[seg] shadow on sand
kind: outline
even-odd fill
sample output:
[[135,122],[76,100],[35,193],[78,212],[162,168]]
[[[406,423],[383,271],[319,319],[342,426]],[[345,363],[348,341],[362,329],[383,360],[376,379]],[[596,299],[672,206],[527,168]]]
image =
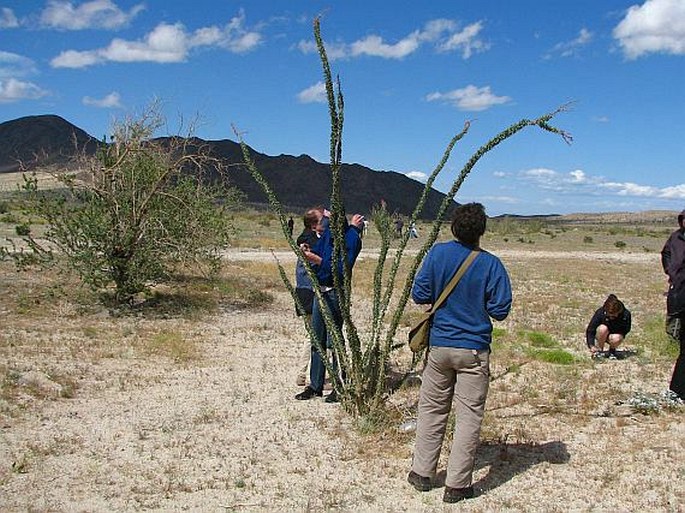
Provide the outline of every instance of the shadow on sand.
[[[514,477],[541,463],[546,462],[553,464],[565,464],[571,459],[564,442],[556,441],[539,444],[532,443],[483,442],[479,447],[475,463],[475,470],[489,467],[488,473],[478,481],[472,484],[477,495],[496,488],[510,480]],[[440,487],[444,486],[446,471],[442,470],[435,478],[435,485]]]

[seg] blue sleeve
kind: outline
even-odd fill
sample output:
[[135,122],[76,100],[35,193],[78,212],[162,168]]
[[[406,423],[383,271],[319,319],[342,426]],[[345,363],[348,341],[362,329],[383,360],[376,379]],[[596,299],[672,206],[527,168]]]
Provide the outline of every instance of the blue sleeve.
[[332,280],[331,264],[332,256],[332,242],[330,229],[325,229],[321,236],[314,251],[316,253],[323,259],[315,271],[320,285],[328,285]]
[[503,265],[497,260],[492,277],[488,282],[486,290],[486,309],[489,316],[496,320],[500,321],[506,318],[511,308],[512,302],[512,290],[509,277]]
[[433,297],[433,292],[430,279],[431,275],[430,269],[432,264],[432,258],[433,252],[431,249],[425,258],[421,268],[415,277],[411,292],[413,301],[417,304],[430,304],[434,302]]
[[358,230],[354,226],[350,226],[347,230],[345,235],[345,239],[347,252],[348,262],[350,267],[354,266],[357,258],[362,248],[362,243],[360,235]]
[[[317,277],[320,285],[333,286],[333,242],[331,229],[326,229],[322,235],[317,246],[322,261],[317,271]],[[345,242],[347,253],[347,259],[350,267],[353,267],[360,252],[362,247],[361,239],[357,230],[349,226],[345,233]],[[337,267],[339,276],[343,277],[343,262],[341,258]]]

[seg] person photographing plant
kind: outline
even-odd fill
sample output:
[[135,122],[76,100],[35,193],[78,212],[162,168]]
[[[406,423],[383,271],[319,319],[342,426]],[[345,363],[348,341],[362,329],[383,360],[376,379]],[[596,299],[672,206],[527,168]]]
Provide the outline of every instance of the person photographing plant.
[[685,209],[678,216],[678,222],[679,228],[670,235],[661,252],[661,259],[663,270],[668,275],[669,287],[667,297],[667,311],[668,323],[671,328],[668,332],[680,343],[680,352],[675,364],[669,389],[682,400],[685,400],[685,332],[681,326],[685,318]]
[[[300,248],[310,251],[317,245],[320,236],[323,230],[323,225],[319,222],[325,209],[321,206],[309,208],[303,215],[303,230],[298,237],[296,242]],[[295,291],[301,305],[301,308],[296,304],[296,312],[298,316],[306,315],[311,318],[314,296],[313,285],[306,271],[304,264],[299,258],[296,264],[296,286]],[[307,380],[306,373],[310,360],[310,341],[307,339],[304,344],[298,364],[297,371],[296,382],[298,386],[305,386]]]
[[[317,224],[320,230],[320,237],[314,249],[305,243],[300,246],[306,259],[313,265],[320,292],[332,315],[338,329],[342,329],[343,321],[340,305],[340,295],[346,293],[342,290],[337,290],[334,284],[334,273],[338,274],[339,282],[343,283],[343,268],[345,264],[341,259],[335,264],[333,233],[328,221],[329,212],[316,210],[315,214],[318,220]],[[312,344],[311,350],[310,373],[310,384],[301,392],[294,397],[298,400],[306,400],[322,396],[326,370],[323,358],[327,357],[324,351],[332,346],[322,311],[323,307],[315,295],[313,304],[311,322],[313,331],[324,353],[322,355],[317,346]],[[351,223],[345,222],[343,237],[347,256],[347,264],[351,271],[362,247],[361,237],[360,233],[363,225],[363,216],[356,214],[351,217]],[[337,390],[335,389],[324,399],[329,403],[334,403],[339,401]],[[337,361],[334,350],[333,359],[333,368],[337,369]]]
[[479,248],[480,238],[485,232],[487,218],[483,206],[478,203],[462,204],[455,210],[451,228],[456,240],[434,245],[428,253],[413,283],[412,298],[418,304],[434,304],[456,274],[463,270],[462,265],[476,251],[476,256],[447,297],[434,312],[430,330],[428,358],[423,372],[419,398],[416,440],[411,471],[407,481],[419,491],[428,491],[432,488],[453,399],[456,405],[456,419],[453,441],[448,462],[443,502],[454,503],[473,496],[472,475],[489,383],[489,359],[492,330],[491,318],[502,320],[508,316],[512,302],[511,284],[506,269],[497,257]]

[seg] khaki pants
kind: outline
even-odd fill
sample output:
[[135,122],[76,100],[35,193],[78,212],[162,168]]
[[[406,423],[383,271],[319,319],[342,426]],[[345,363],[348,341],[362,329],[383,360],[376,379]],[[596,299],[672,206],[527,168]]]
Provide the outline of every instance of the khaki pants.
[[433,478],[435,475],[453,398],[456,404],[456,424],[448,464],[445,485],[454,488],[464,488],[471,485],[473,468],[489,384],[489,351],[442,347],[431,347],[427,363],[423,372],[419,400],[415,450],[413,459],[412,470],[421,476]]

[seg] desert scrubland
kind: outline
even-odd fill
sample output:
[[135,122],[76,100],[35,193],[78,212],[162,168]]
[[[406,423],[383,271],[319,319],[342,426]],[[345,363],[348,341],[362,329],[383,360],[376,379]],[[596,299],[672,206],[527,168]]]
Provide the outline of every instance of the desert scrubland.
[[[482,246],[500,256],[511,274],[515,300],[510,317],[495,326],[491,389],[474,476],[475,498],[456,505],[443,505],[441,488],[421,494],[406,483],[415,433],[399,428],[413,417],[419,389],[414,378],[389,397],[386,416],[357,420],[324,400],[295,401],[295,365],[305,333],[279,277],[271,249],[290,271],[295,265],[268,214],[254,213],[240,217],[241,233],[224,257],[221,277],[213,280],[188,274],[160,287],[132,310],[111,308],[70,276],[53,271],[17,272],[8,260],[0,264],[0,510],[41,512],[184,511],[414,511],[685,511],[685,407],[663,399],[677,350],[663,332],[666,281],[659,264],[659,249],[676,223],[655,216],[637,221],[592,217],[492,222]],[[593,312],[612,291],[632,310],[634,326],[618,360],[590,360],[585,347],[584,328]],[[362,332],[368,317],[376,241],[370,233],[354,273],[354,307]],[[394,358],[397,372],[409,371],[409,351],[403,347]],[[409,306],[398,339],[404,338],[416,306]],[[12,235],[12,222],[2,222],[3,235]]]

